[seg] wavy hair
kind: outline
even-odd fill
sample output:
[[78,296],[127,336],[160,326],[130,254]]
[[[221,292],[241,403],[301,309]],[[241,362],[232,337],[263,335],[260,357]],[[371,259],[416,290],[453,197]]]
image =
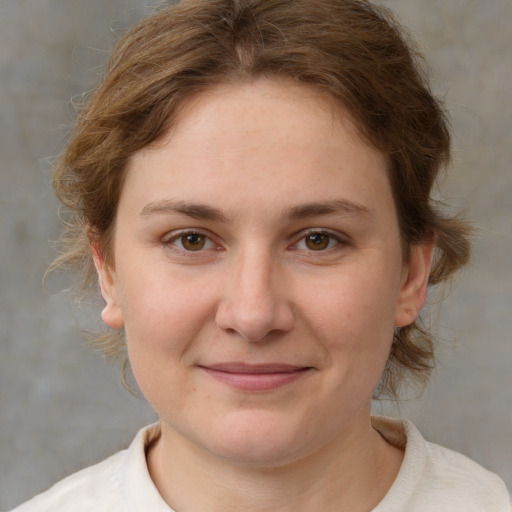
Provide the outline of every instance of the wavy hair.
[[[133,28],[118,41],[103,79],[80,114],[67,146],[56,165],[53,178],[54,190],[68,212],[61,252],[52,267],[78,270],[83,278],[81,293],[96,290],[97,281],[90,250],[91,239],[100,249],[108,263],[111,256],[111,240],[127,162],[134,153],[158,140],[173,128],[177,115],[187,99],[215,86],[240,83],[263,77],[282,78],[316,87],[348,109],[363,137],[388,157],[389,175],[398,214],[404,257],[408,257],[410,246],[434,239],[436,246],[435,260],[430,276],[431,286],[445,281],[468,261],[470,251],[469,226],[462,220],[446,213],[431,197],[432,188],[439,173],[450,161],[450,130],[444,107],[431,93],[423,58],[389,11],[362,0],[183,0],[175,4],[168,3]],[[434,342],[429,330],[418,321],[396,330],[388,362],[379,390],[395,395],[405,372],[418,382],[426,382],[434,362]],[[126,357],[122,332],[110,331],[94,338],[106,355]]]

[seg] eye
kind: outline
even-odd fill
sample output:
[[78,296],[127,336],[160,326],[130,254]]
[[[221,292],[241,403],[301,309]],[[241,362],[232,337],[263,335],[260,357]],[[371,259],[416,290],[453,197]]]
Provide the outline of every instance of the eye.
[[323,250],[328,248],[331,242],[331,237],[323,233],[315,233],[306,236],[304,240],[305,240],[305,244],[309,249],[314,250]]
[[215,245],[209,237],[201,233],[193,232],[185,232],[172,237],[165,241],[165,245],[170,245],[183,251],[192,252],[196,252],[208,249],[213,249]]
[[326,250],[336,246],[340,244],[341,240],[333,234],[328,232],[320,231],[313,231],[308,233],[304,236],[296,243],[295,248],[310,251],[315,251],[317,252]]

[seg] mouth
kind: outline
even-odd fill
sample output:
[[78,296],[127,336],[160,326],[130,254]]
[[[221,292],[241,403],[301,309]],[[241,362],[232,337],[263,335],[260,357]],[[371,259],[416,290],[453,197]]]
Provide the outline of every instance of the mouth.
[[235,362],[228,362],[199,367],[209,375],[209,376],[222,383],[234,388],[245,391],[270,391],[275,390],[300,379],[313,369],[310,367],[303,367],[277,363],[263,364],[250,364]]

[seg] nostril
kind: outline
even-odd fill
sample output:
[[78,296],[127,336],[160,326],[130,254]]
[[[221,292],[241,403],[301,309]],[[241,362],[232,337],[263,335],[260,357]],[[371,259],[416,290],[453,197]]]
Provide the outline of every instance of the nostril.
[[216,317],[217,325],[226,333],[230,335],[236,334],[246,341],[255,342],[266,340],[280,333],[289,331],[293,325],[293,314],[290,308],[284,303],[278,304],[276,303],[263,305],[247,304],[245,306],[239,302],[229,304],[225,303],[219,307]]

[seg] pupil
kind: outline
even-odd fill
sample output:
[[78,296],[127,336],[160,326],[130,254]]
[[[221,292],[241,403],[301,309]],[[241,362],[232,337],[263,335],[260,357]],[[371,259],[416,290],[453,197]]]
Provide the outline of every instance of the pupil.
[[196,234],[192,234],[184,237],[182,242],[184,247],[189,250],[199,250],[204,246],[205,240],[204,242],[204,237],[201,235]]
[[329,242],[329,236],[319,233],[308,235],[307,240],[307,244],[311,249],[318,250],[324,249],[328,246]]

